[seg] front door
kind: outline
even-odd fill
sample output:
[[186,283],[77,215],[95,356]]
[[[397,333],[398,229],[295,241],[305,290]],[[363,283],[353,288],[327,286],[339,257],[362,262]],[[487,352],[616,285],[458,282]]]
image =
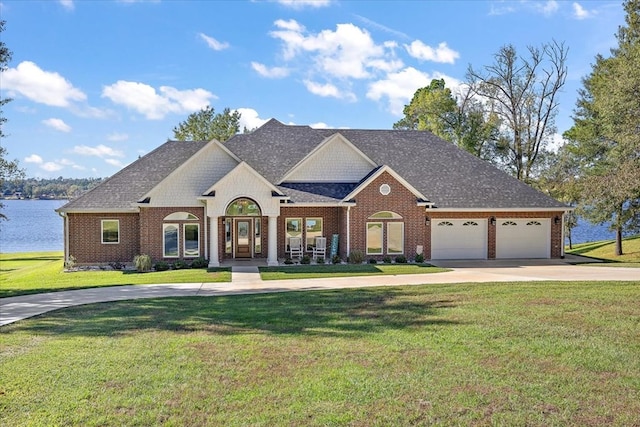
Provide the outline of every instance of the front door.
[[252,241],[251,237],[252,235],[251,231],[252,227],[252,219],[237,219],[235,223],[235,258],[248,258],[252,257]]

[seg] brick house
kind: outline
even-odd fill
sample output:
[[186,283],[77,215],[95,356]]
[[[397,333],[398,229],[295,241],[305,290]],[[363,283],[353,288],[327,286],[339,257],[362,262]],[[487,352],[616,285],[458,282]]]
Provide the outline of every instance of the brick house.
[[57,209],[65,219],[65,257],[74,256],[79,263],[130,262],[136,254],[147,253],[156,261],[206,257],[211,267],[236,259],[257,258],[272,266],[288,256],[290,238],[301,237],[303,250],[310,254],[320,236],[328,239],[327,258],[333,248],[343,259],[354,250],[362,251],[367,259],[402,256],[412,260],[419,252],[427,259],[557,258],[563,256],[563,217],[567,207],[427,131],[324,129],[285,125],[273,119],[251,133],[236,135],[225,143],[170,141],[128,166],[86,194]]

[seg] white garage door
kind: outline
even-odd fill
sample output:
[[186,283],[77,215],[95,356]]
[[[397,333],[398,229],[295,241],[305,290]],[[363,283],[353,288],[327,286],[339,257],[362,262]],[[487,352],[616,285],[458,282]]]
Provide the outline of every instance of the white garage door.
[[431,231],[432,235],[432,259],[487,259],[487,220],[451,219],[437,219],[432,221],[432,227]]
[[550,258],[550,219],[497,219],[496,240],[496,258]]

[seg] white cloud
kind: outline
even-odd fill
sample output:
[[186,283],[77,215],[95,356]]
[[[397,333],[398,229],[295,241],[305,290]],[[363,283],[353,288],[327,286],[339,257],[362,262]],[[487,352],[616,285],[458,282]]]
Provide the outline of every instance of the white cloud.
[[44,71],[34,63],[30,61],[23,61],[15,68],[10,68],[3,72],[2,81],[3,89],[13,93],[18,93],[35,102],[51,106],[62,107],[69,107],[73,101],[83,101],[87,98],[85,94],[74,86],[58,73],[54,72]]
[[285,21],[279,20],[274,23],[279,29],[270,33],[271,36],[283,42],[283,55],[285,60],[290,60],[302,53],[307,53],[311,55],[311,60],[318,72],[337,78],[354,78],[359,79],[371,77],[369,68],[380,69],[387,50],[384,45],[377,45],[368,32],[352,24],[338,24],[335,31],[329,30],[324,30],[317,34],[306,34],[306,29],[295,21]]
[[59,131],[68,133],[73,129],[63,121],[63,120],[55,118],[52,118],[44,120],[41,122],[47,126]]
[[203,33],[199,33],[200,38],[204,40],[207,43],[208,47],[216,51],[220,51],[229,48],[229,43],[225,42],[221,42],[212,37],[209,36]]
[[59,0],[59,2],[65,9],[69,10],[73,10],[74,8],[74,4],[73,0]]
[[431,75],[420,71],[412,67],[408,67],[396,73],[389,73],[386,78],[375,82],[369,85],[369,89],[366,96],[370,99],[377,101],[387,97],[389,104],[389,110],[393,115],[401,116],[403,111],[404,105],[409,102],[418,88],[424,87],[429,85],[432,79],[437,78],[441,78],[445,79],[445,85],[454,91],[460,86],[461,82],[454,78],[438,73]]
[[316,122],[318,123],[310,124],[309,127],[316,129],[328,129],[329,127],[326,123],[322,122]]
[[168,113],[175,113],[179,114],[195,112],[209,105],[209,99],[216,99],[215,95],[204,89],[180,90],[167,86],[161,86],[158,93],[154,88],[143,83],[125,81],[121,80],[103,88],[102,97],[108,98],[113,102],[127,107],[144,115],[147,119],[156,120],[163,119]]
[[112,159],[108,158],[104,160],[106,161],[105,162],[111,165],[120,168],[122,168],[126,165],[120,161],[116,159]]
[[301,9],[306,7],[317,8],[325,7],[331,5],[331,0],[277,0],[278,3],[287,7],[297,9]]
[[106,139],[109,141],[116,142],[125,141],[129,139],[129,135],[125,133],[119,133],[115,132],[108,135],[107,135]]
[[355,16],[363,22],[368,25],[377,29],[405,39],[411,39],[407,34],[397,30],[388,27],[384,25],[363,16],[355,14]]
[[315,82],[309,80],[305,80],[304,83],[307,90],[313,94],[323,97],[332,97],[340,99],[345,99],[353,102],[357,100],[356,96],[351,92],[347,91],[343,92],[334,85],[330,83],[323,84]]
[[291,71],[285,67],[276,67],[268,68],[263,64],[256,62],[251,62],[252,68],[259,74],[264,77],[269,78],[280,78],[287,77]]
[[40,166],[41,168],[42,169],[48,172],[55,172],[60,170],[64,168],[64,166],[58,163],[54,162],[46,162]]
[[240,112],[241,116],[239,124],[241,131],[244,129],[252,130],[256,128],[261,126],[269,120],[267,119],[261,119],[257,111],[253,109],[249,108],[239,108],[235,111]]
[[42,164],[44,162],[43,161],[42,157],[36,154],[32,154],[24,159],[25,162],[28,163]]
[[76,154],[84,155],[89,156],[94,156],[102,158],[109,157],[124,157],[124,153],[122,151],[113,149],[113,148],[101,144],[95,147],[92,147],[84,145],[74,146],[72,152]]
[[591,18],[595,13],[594,11],[590,11],[586,9],[578,3],[574,2],[572,5],[574,14],[573,15],[575,19],[581,20]]
[[559,5],[557,1],[558,0],[549,0],[543,4],[541,4],[535,3],[535,7],[542,13],[547,16],[549,16],[553,14],[559,10]]
[[452,64],[460,57],[459,53],[449,48],[446,42],[441,42],[436,49],[425,44],[419,40],[415,40],[409,45],[405,45],[407,52],[413,57],[420,60],[432,61],[440,63],[448,63]]

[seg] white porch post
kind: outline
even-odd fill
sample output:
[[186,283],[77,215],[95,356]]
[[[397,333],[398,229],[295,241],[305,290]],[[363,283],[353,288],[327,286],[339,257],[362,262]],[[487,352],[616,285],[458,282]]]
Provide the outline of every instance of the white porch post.
[[210,255],[209,267],[220,267],[218,248],[218,216],[209,217],[210,231],[209,235],[210,239],[209,251]]
[[267,262],[268,266],[278,266],[277,249],[277,216],[268,216],[268,257]]

